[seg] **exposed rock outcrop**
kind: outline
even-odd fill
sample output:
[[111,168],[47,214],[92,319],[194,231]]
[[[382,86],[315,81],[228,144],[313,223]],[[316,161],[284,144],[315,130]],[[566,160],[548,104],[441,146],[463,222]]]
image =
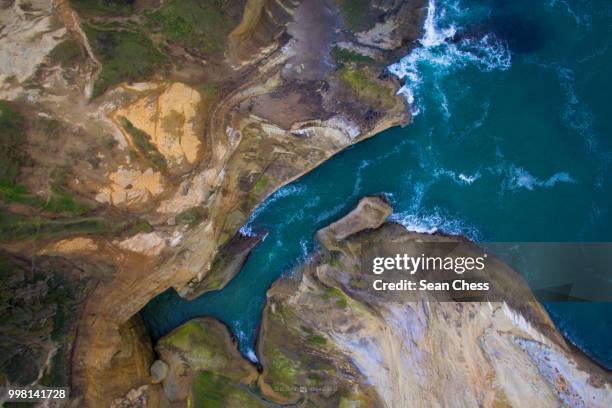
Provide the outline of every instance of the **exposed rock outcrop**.
[[161,382],[167,378],[168,374],[168,365],[164,361],[160,360],[156,360],[151,366],[150,370],[151,374],[151,379],[152,383],[156,384]]
[[257,378],[257,371],[254,366],[241,357],[226,327],[214,319],[210,318],[192,320],[178,328],[157,343],[156,350],[160,358],[168,367],[168,372],[162,383],[164,394],[168,401],[178,406],[193,405],[198,406],[198,401],[194,401],[193,389],[194,385],[202,390],[212,401],[220,397],[234,406],[240,406],[241,399],[248,397],[248,392],[232,385],[243,383],[248,384]]
[[62,41],[62,37],[66,34],[67,29],[54,20],[52,11],[55,3],[53,0],[40,0],[25,3],[20,1],[8,2],[1,2],[0,7],[0,25],[2,29],[2,35],[0,39],[0,99],[11,99],[19,93],[18,86],[34,75],[38,67],[55,46]]
[[341,241],[354,234],[361,231],[380,227],[392,213],[392,209],[383,197],[367,197],[360,200],[356,208],[344,217],[317,232],[317,240],[329,250],[333,250],[334,243]]

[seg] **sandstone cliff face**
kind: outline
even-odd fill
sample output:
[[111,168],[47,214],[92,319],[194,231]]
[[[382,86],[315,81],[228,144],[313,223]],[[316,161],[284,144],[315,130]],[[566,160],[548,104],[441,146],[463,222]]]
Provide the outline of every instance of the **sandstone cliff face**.
[[[16,146],[26,154],[10,159],[18,170],[11,174],[8,192],[2,191],[2,221],[11,224],[2,240],[2,247],[29,260],[46,253],[59,258],[71,257],[86,266],[103,259],[116,272],[95,283],[81,320],[72,365],[74,392],[84,395],[84,406],[106,406],[131,388],[149,381],[140,368],[115,361],[123,348],[131,347],[119,333],[150,298],[172,286],[187,297],[224,286],[238,270],[222,260],[245,249],[240,245],[234,248],[236,234],[256,206],[277,188],[307,172],[337,152],[390,126],[407,123],[409,117],[403,100],[395,95],[396,84],[382,73],[385,66],[407,50],[420,31],[423,1],[373,1],[354,14],[343,4],[327,0],[202,2],[202,8],[189,1],[59,1],[5,2],[0,7],[0,19],[8,28],[2,41],[4,54],[24,51],[0,58],[0,98],[21,116],[10,128],[19,128],[21,138]],[[73,245],[59,240],[92,239],[95,245]],[[391,21],[385,30],[375,29],[373,21]],[[171,21],[178,21],[189,29],[177,30]],[[112,374],[117,364],[124,368]]]
[[[351,214],[319,232],[318,237],[331,242],[293,274],[277,282],[269,291],[258,343],[258,356],[263,369],[258,378],[246,374],[224,379],[224,387],[248,390],[245,400],[251,405],[235,404],[228,394],[217,395],[223,406],[267,406],[271,403],[291,403],[297,406],[456,407],[478,406],[489,407],[558,407],[603,407],[612,404],[612,387],[610,375],[567,345],[535,299],[519,304],[508,302],[470,302],[442,301],[424,292],[418,301],[400,292],[388,295],[376,294],[365,284],[361,253],[362,245],[383,253],[388,245],[410,251],[415,242],[427,242],[435,246],[458,242],[457,238],[412,233],[397,224],[381,224],[391,209],[379,198],[365,198]],[[202,368],[192,360],[201,355],[197,346],[174,348],[168,346],[194,325],[214,326],[213,320],[191,322],[161,340],[157,347],[161,358],[171,366],[178,357],[187,362],[184,369],[195,379],[197,375],[222,376],[225,368]],[[517,273],[499,262],[491,276],[492,281],[519,287],[524,285]],[[212,397],[192,382],[185,396],[205,404]],[[173,374],[164,379],[164,385],[180,378]],[[221,355],[227,355],[227,343],[219,347]],[[368,208],[382,209],[373,213]]]
[[201,143],[200,136],[203,130],[204,118],[200,117],[200,105],[202,101],[202,97],[198,91],[182,83],[177,82],[164,86],[158,95],[144,97],[125,107],[116,110],[113,114],[118,125],[124,132],[125,137],[130,140],[133,145],[138,143],[137,138],[124,127],[126,119],[136,128],[141,130],[151,137],[151,142],[167,162],[168,170],[173,173],[186,171],[193,165],[200,154]]

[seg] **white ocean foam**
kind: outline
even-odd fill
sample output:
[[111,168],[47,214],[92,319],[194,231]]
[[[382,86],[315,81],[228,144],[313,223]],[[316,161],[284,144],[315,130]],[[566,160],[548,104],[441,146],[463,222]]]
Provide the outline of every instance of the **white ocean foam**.
[[569,173],[564,171],[556,173],[547,179],[543,180],[537,178],[524,169],[524,168],[512,165],[507,169],[507,178],[505,182],[507,186],[510,190],[522,189],[532,190],[536,187],[543,187],[545,188],[552,187],[558,183],[576,183],[576,181]]
[[571,183],[576,183],[576,180],[571,177],[568,172],[561,172],[557,173],[552,176],[542,184],[545,187],[551,187],[560,182]]
[[344,208],[344,204],[342,203],[337,205],[332,208],[325,211],[319,213],[315,219],[315,223],[318,224],[322,222],[327,221],[338,216],[343,208]]
[[436,169],[433,173],[433,177],[445,176],[450,178],[456,183],[460,185],[471,185],[477,180],[481,178],[481,174],[480,171],[477,171],[471,175],[463,173],[456,173],[455,171],[444,169]]
[[478,172],[472,175],[466,175],[462,173],[461,172],[458,176],[459,180],[463,182],[465,184],[471,185],[474,181],[478,180],[481,176],[480,172]]
[[278,199],[294,195],[304,194],[307,189],[303,186],[291,185],[287,185],[282,187],[274,193],[267,199],[256,208],[247,221],[240,229],[239,232],[241,235],[251,237],[256,235],[253,230],[253,222],[259,215],[262,212],[271,204],[278,200]]
[[311,252],[308,246],[309,241],[305,239],[301,239],[299,242],[300,250],[300,254],[296,260],[295,259],[295,263],[298,265],[306,262],[310,259],[311,255]]
[[[236,337],[239,345],[246,345],[240,348],[242,352],[252,363],[258,363],[259,361],[252,347],[247,346],[249,339],[247,334],[244,330],[242,321],[236,320],[231,324],[232,330]],[[253,306],[253,300],[249,304],[249,309]]]
[[[437,232],[441,232],[451,235],[460,235],[465,236],[472,240],[477,241],[481,239],[481,233],[476,227],[458,218],[451,215],[446,211],[440,207],[428,208],[422,205],[427,190],[433,182],[431,180],[426,183],[422,182],[415,182],[412,186],[412,196],[410,204],[407,209],[401,209],[390,216],[389,220],[403,225],[407,230],[420,233],[432,234]],[[395,209],[399,204],[393,194],[385,194],[392,204]]]
[[440,100],[440,109],[444,117],[445,121],[449,121],[451,117],[451,113],[449,107],[448,99],[446,95],[438,84],[436,84],[435,88],[437,93]]
[[253,349],[249,348],[246,351],[246,356],[250,361],[254,363],[258,363],[259,361]]
[[[389,66],[388,70],[397,77],[406,81],[405,85],[397,92],[406,99],[411,108],[412,115],[417,115],[422,109],[417,98],[418,91],[424,81],[422,72],[425,67],[432,69],[438,75],[444,75],[453,70],[472,65],[483,71],[502,70],[509,69],[511,62],[510,52],[506,45],[490,33],[480,38],[464,38],[458,41],[453,41],[458,31],[455,22],[445,22],[450,18],[444,8],[437,12],[435,0],[430,0],[424,25],[424,35],[419,41],[419,46],[398,62]],[[455,14],[463,13],[459,6],[449,7]]]
[[363,160],[360,164],[357,170],[353,193],[354,196],[359,195],[359,192],[361,188],[363,170],[368,167],[371,163],[371,161],[369,160]]
[[239,232],[242,236],[249,237],[254,237],[257,235],[252,229],[252,225],[248,224],[243,225],[239,230]]
[[460,219],[452,217],[437,207],[430,211],[423,211],[417,212],[409,211],[394,213],[390,216],[390,220],[398,223],[404,226],[407,230],[420,233],[432,234],[438,232],[442,232],[451,235],[460,235],[465,236],[472,240],[476,241],[480,239],[481,235],[477,228]]

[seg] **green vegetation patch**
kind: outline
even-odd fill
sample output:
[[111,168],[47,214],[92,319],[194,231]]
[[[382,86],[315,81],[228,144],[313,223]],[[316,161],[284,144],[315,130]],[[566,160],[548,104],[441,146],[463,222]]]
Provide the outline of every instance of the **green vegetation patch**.
[[[91,206],[78,200],[65,186],[65,176],[63,172],[58,170],[52,175],[53,181],[47,198],[40,197],[32,194],[22,185],[17,184],[16,179],[22,166],[29,162],[29,158],[23,148],[25,140],[24,119],[10,103],[5,101],[0,101],[0,200],[4,203],[15,203],[33,207],[33,209],[42,210],[58,213],[66,213],[73,217],[78,217],[91,210]],[[35,216],[28,217],[12,213],[6,210],[0,210],[0,239],[5,241],[29,238],[40,238],[72,235],[76,233],[96,233],[105,232],[111,229],[108,223],[100,218],[47,219]]]
[[73,235],[88,234],[103,234],[115,232],[122,228],[123,224],[113,224],[103,218],[99,217],[65,218],[57,219],[47,219],[35,216],[31,217],[24,216],[12,213],[5,210],[0,210],[0,241],[8,241],[24,239],[34,239],[61,238]]
[[372,64],[376,62],[372,57],[355,52],[348,49],[337,47],[332,48],[332,56],[338,64],[354,63],[365,64]]
[[219,89],[217,85],[213,84],[206,83],[202,83],[197,87],[200,92],[204,98],[210,101],[215,100],[219,95]]
[[93,209],[93,207],[76,199],[72,193],[68,190],[59,185],[51,185],[51,190],[48,198],[41,207],[43,210],[60,213],[65,212],[75,216],[81,215]]
[[0,183],[0,201],[7,203],[16,203],[51,212],[60,213],[67,213],[73,216],[79,216],[91,211],[94,207],[76,198],[72,192],[62,185],[54,183],[51,187],[47,199],[29,193],[25,186],[7,183]]
[[343,396],[340,400],[338,408],[365,408],[369,406],[368,402],[366,398],[360,395],[352,395],[348,397]]
[[193,408],[211,408],[242,407],[247,408],[264,407],[259,403],[243,389],[239,388],[237,384],[232,383],[230,379],[222,375],[207,371],[201,371],[195,379],[193,386]]
[[344,265],[341,259],[342,255],[340,251],[335,251],[330,254],[329,265],[335,268],[340,268]]
[[274,347],[266,347],[266,362],[270,362],[267,366],[268,376],[275,388],[280,394],[288,397],[292,395],[292,390],[297,381],[297,377],[300,370],[300,366],[298,361],[294,361],[289,358],[280,350]]
[[252,192],[255,196],[259,196],[262,192],[264,192],[266,188],[269,184],[271,180],[266,174],[262,174],[257,181],[254,186]]
[[137,218],[126,226],[125,235],[130,236],[140,233],[149,233],[153,231],[153,227],[145,220]]
[[40,381],[41,385],[52,387],[63,387],[66,383],[66,366],[64,358],[64,350],[61,346],[56,352],[50,361],[50,365],[44,374]]
[[133,6],[136,0],[70,0],[71,5],[79,12],[87,13],[97,15],[120,16],[125,16],[130,14],[134,11]]
[[28,164],[30,160],[24,149],[25,137],[25,121],[12,104],[6,101],[0,101],[0,200],[5,203],[16,203],[52,211],[66,211],[79,214],[86,210],[85,206],[80,205],[65,191],[61,191],[59,186],[55,186],[50,193],[49,199],[45,200],[29,193],[24,186],[17,184],[16,179],[22,166]]
[[93,97],[98,96],[111,86],[124,82],[129,82],[148,79],[154,72],[158,68],[167,61],[167,57],[158,50],[149,37],[142,32],[108,26],[102,28],[98,26],[93,26],[86,23],[83,28],[96,56],[102,65],[102,69],[94,87]]
[[22,185],[18,185],[10,183],[0,182],[0,201],[7,203],[16,203],[34,207],[39,207],[43,206],[45,201],[39,197],[33,195],[29,193],[26,187]]
[[320,335],[308,335],[306,338],[306,342],[311,345],[316,346],[324,346],[328,343],[327,342],[326,338]]
[[207,213],[206,208],[200,206],[196,206],[185,210],[179,213],[176,217],[176,223],[181,224],[187,225],[191,227],[195,226],[199,224],[207,217]]
[[126,131],[131,137],[133,143],[140,153],[156,168],[161,171],[165,171],[167,168],[167,164],[166,160],[151,141],[151,137],[145,132],[137,128],[125,117],[121,117],[121,124]]
[[50,52],[49,56],[52,62],[59,64],[63,67],[68,67],[72,65],[79,59],[83,57],[83,51],[81,47],[81,44],[74,40],[70,39],[60,43]]
[[236,22],[230,13],[231,2],[219,0],[166,0],[158,10],[151,12],[145,13],[147,20],[147,27],[153,31],[160,32],[167,41],[208,54],[220,53],[224,50],[226,36],[234,26]]
[[22,185],[15,184],[14,177],[5,179],[0,184],[0,200],[6,203],[17,203],[52,212],[59,213],[68,213],[73,216],[79,216],[93,209],[92,206],[77,199],[72,192],[65,187],[65,176],[62,170],[56,169],[52,176],[53,180],[47,199],[32,194]]
[[49,194],[45,202],[41,207],[44,210],[59,213],[67,213],[73,216],[80,216],[94,209],[94,206],[77,199],[73,193],[67,188],[67,175],[64,169],[60,168],[56,168],[51,174],[52,180]]
[[180,326],[161,340],[164,344],[168,344],[183,350],[188,350],[192,347],[192,343],[197,342],[200,340],[205,340],[207,337],[204,328],[196,321],[190,321]]
[[348,305],[347,298],[345,294],[340,289],[333,287],[329,287],[331,288],[327,288],[323,296],[324,300],[335,300],[335,304],[340,308],[345,309]]
[[[77,315],[76,311],[84,286],[84,282],[75,282],[54,269],[42,271],[26,263],[0,251],[0,330],[3,334],[0,338],[0,377],[3,375],[15,384],[27,384],[36,379],[40,369],[46,358],[46,352],[51,344],[50,340],[57,342],[62,342],[69,338]],[[46,372],[42,380],[44,385],[66,386],[66,368],[64,364],[65,348],[60,347],[51,362],[51,369]]]
[[201,370],[226,370],[223,372],[231,378],[232,372],[229,366],[233,357],[227,347],[225,340],[225,328],[217,322],[193,320],[186,323],[162,339],[161,339],[157,347],[183,350],[184,357],[193,368]]
[[22,148],[24,141],[25,143],[24,119],[9,101],[0,101],[0,187],[14,186],[16,178],[22,165],[28,161],[28,157]]
[[374,20],[370,14],[370,0],[344,0],[342,3],[341,8],[345,21],[350,29],[356,32],[367,30],[374,26]]
[[394,98],[392,90],[371,79],[365,70],[361,69],[355,69],[345,66],[340,71],[340,79],[346,84],[357,94],[359,98],[372,105],[378,105],[385,108],[393,106],[394,102]]

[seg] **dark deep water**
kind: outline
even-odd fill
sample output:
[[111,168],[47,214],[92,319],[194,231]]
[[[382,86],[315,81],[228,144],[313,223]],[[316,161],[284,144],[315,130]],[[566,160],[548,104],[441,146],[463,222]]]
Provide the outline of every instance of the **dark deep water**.
[[[414,230],[464,234],[477,241],[612,241],[610,162],[612,158],[612,114],[608,97],[612,94],[612,49],[612,2],[571,0],[463,1],[431,1],[422,46],[388,69],[407,80],[402,92],[413,103],[414,123],[405,128],[393,128],[342,153],[299,180],[279,190],[259,207],[243,231],[270,231],[266,238],[253,252],[240,274],[222,291],[210,293],[188,303],[169,290],[151,301],[141,313],[154,340],[191,318],[210,314],[226,322],[240,339],[240,348],[250,359],[267,288],[275,279],[305,258],[314,247],[314,231],[347,213],[364,194],[385,193],[393,203],[395,220]],[[612,303],[548,303],[547,308],[558,327],[575,344],[606,367],[612,368]]]

